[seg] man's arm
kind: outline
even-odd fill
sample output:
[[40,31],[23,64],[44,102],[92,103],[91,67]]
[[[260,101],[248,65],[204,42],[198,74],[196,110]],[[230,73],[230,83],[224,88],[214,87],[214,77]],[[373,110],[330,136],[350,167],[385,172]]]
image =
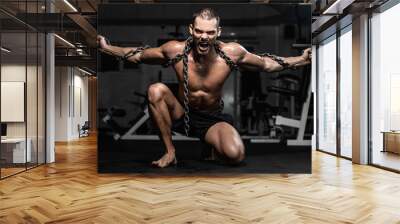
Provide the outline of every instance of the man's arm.
[[120,47],[109,44],[107,42],[103,36],[97,36],[97,41],[98,45],[102,51],[108,54],[119,57],[124,58],[124,59],[134,63],[157,64],[163,64],[167,62],[169,57],[171,53],[176,50],[176,41],[171,41],[166,43],[159,47],[153,48],[148,48],[133,54],[138,48],[136,47]]
[[[302,55],[294,57],[284,57],[262,56],[262,57],[249,52],[245,48],[238,44],[234,44],[233,47],[234,50],[233,53],[237,58],[237,62],[238,66],[246,70],[263,71],[270,72],[274,72],[283,70],[287,68],[295,68],[309,64],[310,64],[311,60],[311,49],[309,48],[304,51]],[[281,64],[278,62],[280,60]]]

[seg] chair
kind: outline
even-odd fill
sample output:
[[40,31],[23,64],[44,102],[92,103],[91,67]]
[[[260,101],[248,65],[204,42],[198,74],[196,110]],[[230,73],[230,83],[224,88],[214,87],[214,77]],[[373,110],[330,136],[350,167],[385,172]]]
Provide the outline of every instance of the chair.
[[87,137],[89,134],[90,124],[89,126],[89,121],[85,121],[85,122],[80,128],[80,126],[78,123],[78,128],[79,138],[83,137]]

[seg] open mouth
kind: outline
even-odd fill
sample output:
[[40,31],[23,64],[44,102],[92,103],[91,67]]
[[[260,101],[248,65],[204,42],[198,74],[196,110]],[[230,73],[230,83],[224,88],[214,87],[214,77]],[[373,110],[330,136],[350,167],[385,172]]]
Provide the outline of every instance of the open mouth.
[[209,47],[209,46],[208,42],[201,42],[197,45],[199,46],[199,50],[205,52],[203,51],[207,51]]

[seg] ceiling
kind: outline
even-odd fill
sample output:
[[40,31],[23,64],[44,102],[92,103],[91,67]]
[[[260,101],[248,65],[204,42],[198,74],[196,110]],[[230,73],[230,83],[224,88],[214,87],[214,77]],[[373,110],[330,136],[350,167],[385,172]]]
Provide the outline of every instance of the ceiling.
[[[262,3],[266,4],[285,3],[308,3],[312,5],[312,9],[313,35],[317,35],[337,20],[342,15],[328,17],[321,13],[335,3],[335,0],[248,0],[227,1],[225,0],[205,1],[153,0],[50,0],[53,13],[49,14],[44,0],[34,1],[0,0],[0,23],[3,33],[10,33],[4,38],[9,38],[15,42],[14,45],[24,45],[24,40],[19,37],[18,32],[25,29],[27,27],[40,32],[54,32],[71,43],[79,46],[84,52],[85,60],[90,60],[94,69],[95,65],[95,38],[97,31],[97,18],[98,6],[103,3],[114,4],[133,4],[148,3],[152,4],[167,3],[180,3],[184,2],[197,3],[248,3],[253,4]],[[176,13],[169,13],[163,12],[155,15],[147,13],[142,13],[142,20],[161,21],[167,25],[169,20],[171,24],[188,22],[176,17]],[[81,55],[77,53],[76,49],[70,49],[71,47],[63,41],[56,37],[56,53],[60,56],[68,56],[74,57],[73,62],[79,61]],[[369,5],[383,2],[384,0],[340,0],[351,2],[350,8],[357,9],[357,7],[363,9]],[[232,18],[228,15],[224,17],[224,22],[238,25],[245,20]],[[114,15],[114,19],[121,23],[124,21],[118,19],[122,14]],[[274,19],[290,19],[290,14],[283,18],[278,16]],[[251,18],[254,15],[250,12],[243,16]],[[271,16],[266,21],[273,19],[274,12],[271,10]]]

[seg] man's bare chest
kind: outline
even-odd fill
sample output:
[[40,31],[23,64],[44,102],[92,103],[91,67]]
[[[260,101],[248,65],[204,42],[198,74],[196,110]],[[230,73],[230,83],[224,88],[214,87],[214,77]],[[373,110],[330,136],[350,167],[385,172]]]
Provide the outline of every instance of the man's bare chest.
[[[206,91],[215,91],[221,89],[224,83],[229,76],[231,71],[228,65],[222,60],[218,60],[217,62],[204,64],[200,63],[196,63],[189,61],[187,69],[189,82],[189,87],[191,91],[195,91],[199,90]],[[179,81],[182,83],[184,82],[184,68],[182,60],[174,66]]]

